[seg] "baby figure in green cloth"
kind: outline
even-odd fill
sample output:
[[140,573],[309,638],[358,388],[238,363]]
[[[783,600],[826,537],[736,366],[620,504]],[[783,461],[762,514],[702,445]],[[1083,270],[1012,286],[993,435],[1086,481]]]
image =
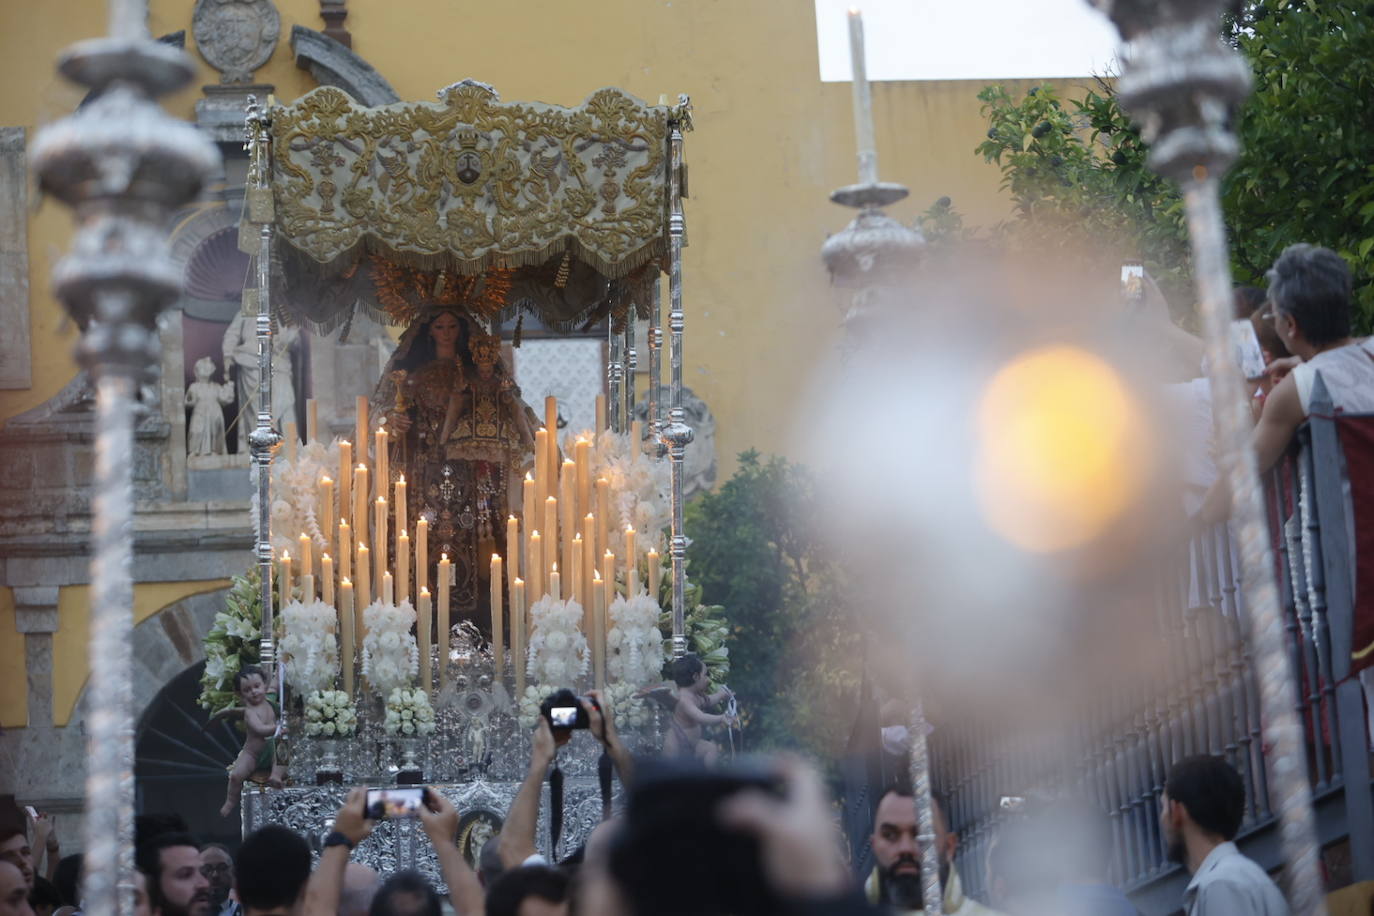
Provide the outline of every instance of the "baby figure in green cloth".
[[249,666],[237,671],[234,679],[236,691],[245,705],[224,711],[221,715],[242,716],[246,733],[244,745],[229,769],[227,798],[220,811],[221,817],[227,817],[237,805],[243,782],[257,772],[269,772],[268,784],[275,788],[283,787],[285,766],[275,761],[275,739],[280,733],[276,709],[267,699],[265,679],[261,668]]

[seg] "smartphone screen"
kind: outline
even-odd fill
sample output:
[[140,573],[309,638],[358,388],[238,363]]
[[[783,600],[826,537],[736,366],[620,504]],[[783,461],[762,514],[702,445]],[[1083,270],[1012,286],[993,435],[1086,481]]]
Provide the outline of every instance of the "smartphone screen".
[[1144,269],[1143,264],[1137,261],[1129,261],[1122,264],[1121,271],[1121,292],[1123,303],[1129,308],[1139,307],[1143,303],[1145,296]]
[[425,788],[421,787],[369,788],[366,798],[366,813],[369,818],[378,820],[416,817],[423,802]]
[[577,707],[550,707],[550,714],[551,726],[555,728],[572,728],[576,726],[578,709]]
[[1252,323],[1246,319],[1238,319],[1231,322],[1229,338],[1233,360],[1240,369],[1244,378],[1250,380],[1262,378],[1265,373],[1265,362],[1262,350]]

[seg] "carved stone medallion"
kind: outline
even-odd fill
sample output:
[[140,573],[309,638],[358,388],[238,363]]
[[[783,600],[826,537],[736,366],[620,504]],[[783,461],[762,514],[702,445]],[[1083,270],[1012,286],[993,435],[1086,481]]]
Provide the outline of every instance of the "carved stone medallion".
[[279,12],[270,0],[197,0],[193,13],[192,27],[194,39],[201,54],[210,65],[221,72],[221,82],[227,84],[250,83],[253,73],[270,59],[278,40],[281,26]]

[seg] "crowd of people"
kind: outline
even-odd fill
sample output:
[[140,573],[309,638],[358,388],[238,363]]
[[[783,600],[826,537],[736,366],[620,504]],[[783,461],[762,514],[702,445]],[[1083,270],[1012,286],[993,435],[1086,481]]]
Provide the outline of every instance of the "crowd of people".
[[[560,916],[564,914],[813,914],[912,913],[922,911],[922,845],[911,788],[897,780],[878,796],[870,839],[875,868],[856,877],[842,852],[833,803],[816,768],[793,757],[716,769],[699,729],[722,718],[705,711],[712,703],[699,667],[682,671],[677,683],[690,693],[673,737],[681,752],[673,761],[635,761],[619,738],[608,705],[581,699],[592,739],[602,744],[626,793],[624,811],[603,821],[571,855],[554,862],[539,853],[536,832],[543,787],[560,745],[574,736],[541,718],[532,735],[530,766],[497,835],[470,865],[455,843],[460,814],[439,791],[427,789],[415,815],[435,854],[446,895],[416,870],[386,875],[351,859],[377,826],[360,787],[349,791],[319,848],[284,826],[264,826],[244,838],[237,851],[197,841],[175,817],[139,817],[134,891],[140,916],[436,916],[449,910],[460,916]],[[1374,413],[1374,344],[1351,337],[1351,277],[1343,259],[1329,250],[1300,244],[1285,251],[1271,270],[1268,294],[1241,291],[1238,313],[1253,322],[1267,361],[1253,443],[1263,468],[1275,464],[1309,411],[1317,371],[1338,410]],[[1004,817],[984,862],[956,861],[958,840],[935,793],[934,842],[944,911],[951,916],[1131,916],[1139,911],[1108,878],[1113,849],[1111,828],[1100,809],[1068,798],[1031,802]],[[1238,772],[1223,758],[1198,756],[1174,763],[1159,801],[1159,838],[1191,876],[1179,904],[1191,916],[1276,916],[1290,911],[1279,888],[1234,842],[1245,811],[1245,790]],[[52,820],[31,811],[17,823],[0,825],[0,916],[78,916],[81,856],[63,857]],[[1209,521],[1224,513],[1225,489],[1212,472],[1193,503],[1198,517]],[[978,902],[965,893],[958,869],[985,868],[990,900]]]

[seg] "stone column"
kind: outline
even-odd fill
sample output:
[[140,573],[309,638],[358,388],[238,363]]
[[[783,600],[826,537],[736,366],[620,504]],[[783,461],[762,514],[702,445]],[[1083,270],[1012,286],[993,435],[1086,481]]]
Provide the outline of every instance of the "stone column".
[[57,607],[59,590],[58,586],[14,587],[16,631],[24,637],[28,695],[27,717],[29,727],[51,727],[53,723],[53,637],[58,625]]

